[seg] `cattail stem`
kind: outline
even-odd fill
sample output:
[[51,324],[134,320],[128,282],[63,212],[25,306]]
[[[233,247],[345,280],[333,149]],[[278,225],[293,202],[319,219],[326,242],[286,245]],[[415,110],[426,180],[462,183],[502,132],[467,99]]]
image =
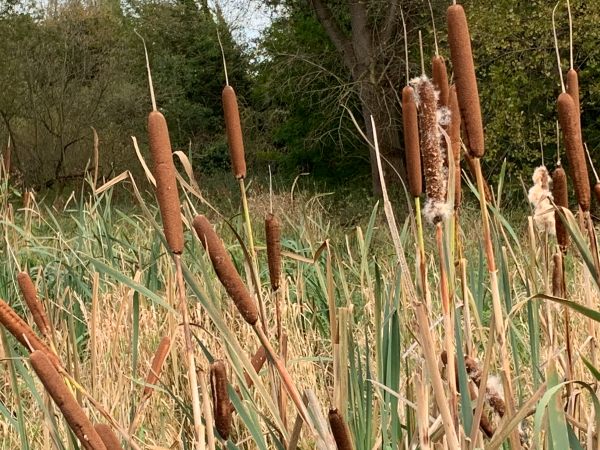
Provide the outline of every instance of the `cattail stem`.
[[204,439],[199,439],[204,433],[204,426],[202,423],[202,418],[198,388],[197,373],[194,352],[194,343],[193,343],[185,294],[185,286],[182,269],[181,256],[177,254],[174,254],[176,273],[177,288],[179,300],[180,313],[182,317],[185,346],[185,356],[187,364],[189,382],[190,386],[194,426],[195,442],[194,447],[198,450],[205,450],[205,445]]
[[419,255],[419,264],[420,280],[421,294],[426,303],[428,311],[431,307],[427,290],[427,282],[426,261],[424,239],[422,218],[420,197],[414,197],[415,205],[415,213],[417,229],[417,240]]
[[[510,375],[511,375],[509,355],[507,344],[504,334],[504,320],[500,297],[499,285],[493,247],[488,213],[484,187],[484,182],[479,158],[474,158],[474,163],[480,200],[480,206],[482,218],[483,236],[486,258],[490,280],[490,284],[492,296],[492,304],[495,318],[494,323],[496,327],[496,336],[500,347],[501,367],[501,374],[506,402],[507,416],[511,418],[514,414],[514,399]],[[518,431],[515,429],[511,434],[509,440],[512,449],[520,449],[520,439]]]

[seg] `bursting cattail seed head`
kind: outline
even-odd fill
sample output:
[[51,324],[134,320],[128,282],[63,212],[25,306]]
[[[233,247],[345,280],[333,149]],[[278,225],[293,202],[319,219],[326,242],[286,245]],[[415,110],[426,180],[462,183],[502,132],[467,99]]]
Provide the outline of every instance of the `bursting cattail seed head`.
[[449,90],[447,70],[444,58],[439,55],[437,55],[432,58],[432,79],[434,87],[439,92],[438,107],[448,107],[449,103]]
[[265,220],[265,227],[267,246],[268,265],[271,285],[273,291],[277,291],[280,285],[281,273],[281,267],[282,263],[281,258],[281,226],[277,217],[273,214],[269,214]]
[[340,413],[337,409],[330,409],[328,416],[329,421],[333,436],[335,441],[337,445],[337,450],[351,450],[354,448],[352,442],[349,429],[345,421]]
[[455,208],[459,208],[462,199],[461,186],[461,170],[460,166],[461,154],[461,119],[455,85],[451,85],[449,92],[448,107],[450,111],[450,120],[451,120],[448,132],[451,142],[455,173]]
[[449,7],[447,11],[448,37],[459,105],[463,120],[471,156],[481,158],[484,153],[484,137],[480,103],[472,53],[470,36],[465,11],[461,5],[456,4]]
[[17,281],[22,294],[28,307],[32,314],[35,323],[43,336],[47,338],[50,334],[50,325],[43,305],[39,299],[34,285],[29,275],[25,272],[22,272],[17,275]]
[[31,365],[47,391],[61,411],[71,429],[86,450],[106,450],[106,447],[83,410],[73,396],[52,363],[43,351],[37,350],[31,353],[30,358]]
[[154,389],[153,386],[157,383],[162,369],[163,364],[167,357],[169,352],[171,341],[169,337],[165,336],[161,340],[152,360],[151,367],[145,381],[146,386],[144,387],[143,396],[145,397],[150,396]]
[[175,168],[173,161],[172,152],[167,123],[163,114],[158,111],[152,111],[148,117],[148,123],[149,143],[153,161],[153,174],[156,180],[157,196],[162,218],[165,236],[169,247],[172,252],[178,254],[182,253],[184,245],[183,228],[180,210],[180,203],[177,184]]
[[214,362],[210,368],[210,377],[213,403],[215,426],[220,435],[223,439],[227,440],[231,431],[232,414],[231,405],[227,389],[228,383],[226,368],[224,362],[219,360]]
[[258,310],[255,302],[236,269],[223,243],[214,230],[212,226],[206,217],[202,215],[194,217],[193,226],[203,246],[208,253],[217,276],[244,319],[251,325],[257,324],[258,316]]
[[58,358],[39,338],[27,323],[6,303],[0,299],[0,323],[30,352],[30,346],[32,350],[38,350],[46,354],[48,358],[57,369],[61,366],[60,360]]
[[409,190],[411,195],[416,198],[422,194],[422,183],[421,160],[419,141],[418,116],[414,89],[410,86],[405,86],[402,91],[402,112],[406,162]]
[[107,450],[122,450],[119,440],[113,431],[111,427],[105,424],[95,424],[94,428],[100,437],[104,444]]
[[558,115],[559,121],[563,134],[566,152],[578,202],[583,211],[589,211],[590,205],[590,186],[584,149],[578,124],[578,114],[576,110],[576,106],[571,96],[566,93],[561,93],[558,98]]
[[440,125],[439,121],[440,117],[437,106],[438,99],[437,94],[430,80],[424,75],[411,81],[414,87],[418,100],[420,143],[426,187],[427,200],[423,210],[423,214],[429,222],[434,224],[446,218],[450,213],[446,200],[447,186],[447,172],[444,167],[444,158],[442,153]]
[[[568,209],[568,201],[567,178],[565,171],[560,164],[554,171],[552,175],[552,192],[555,204],[559,207]],[[559,216],[558,211],[555,211],[555,222],[557,241],[562,251],[565,251],[569,244],[569,236],[568,232]]]
[[227,84],[222,91],[222,98],[225,120],[228,141],[233,172],[237,179],[246,178],[246,165],[242,131],[237,99],[234,89]]

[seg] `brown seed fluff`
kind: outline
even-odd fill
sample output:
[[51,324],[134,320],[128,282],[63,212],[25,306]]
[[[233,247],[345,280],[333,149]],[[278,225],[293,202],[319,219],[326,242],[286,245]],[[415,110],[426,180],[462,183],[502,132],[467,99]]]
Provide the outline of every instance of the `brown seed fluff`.
[[355,447],[353,447],[349,429],[345,421],[340,413],[337,409],[330,409],[328,416],[329,421],[333,436],[337,445],[338,450],[351,450]]
[[423,76],[414,81],[418,100],[420,143],[426,187],[427,200],[423,212],[425,217],[432,223],[436,223],[444,218],[445,213],[447,180],[441,144],[441,134],[438,128],[437,101],[436,93],[432,83],[427,77]]
[[590,207],[590,185],[589,181],[585,155],[581,137],[578,127],[578,116],[575,104],[571,96],[566,93],[561,93],[558,98],[558,115],[560,126],[562,130],[568,160],[578,202],[583,211],[588,211]]
[[[567,178],[565,171],[559,164],[552,174],[552,194],[556,205],[568,209],[568,201]],[[557,241],[562,251],[565,252],[569,244],[569,236],[568,232],[559,216],[558,211],[555,211],[555,222]]]
[[40,339],[26,322],[6,303],[0,299],[0,323],[26,348],[29,352],[30,348],[34,350],[39,350],[47,354],[47,356],[55,367],[59,368],[61,364],[58,358]]
[[552,293],[554,297],[564,298],[563,279],[563,266],[562,253],[558,252],[553,255],[552,285]]
[[580,105],[579,86],[579,82],[578,75],[577,71],[571,68],[567,73],[566,79],[567,81],[567,87],[566,85],[567,92],[572,98],[575,104],[578,114],[578,118],[581,113]]
[[73,396],[52,363],[43,351],[36,350],[30,354],[30,361],[32,366],[38,377],[57,406],[61,411],[71,429],[86,450],[106,450],[106,447],[83,410]]
[[448,132],[451,141],[455,173],[455,208],[459,208],[462,199],[461,184],[461,170],[460,166],[461,154],[461,119],[455,85],[451,85],[449,92],[448,106],[450,111],[450,124]]
[[149,373],[147,375],[145,382],[146,386],[144,387],[143,396],[146,397],[150,395],[154,390],[154,386],[157,382],[161,372],[163,364],[167,357],[170,347],[171,341],[169,337],[165,335],[160,342],[154,355]]
[[246,165],[242,131],[237,99],[234,89],[227,84],[222,91],[222,100],[228,141],[232,167],[234,175],[238,179],[246,177]]
[[422,193],[422,181],[421,160],[417,109],[414,90],[411,86],[405,86],[402,91],[402,110],[405,152],[406,165],[408,177],[409,192],[414,197],[419,197]]
[[232,415],[231,404],[227,390],[228,382],[225,364],[219,360],[210,365],[210,375],[213,403],[215,426],[220,435],[223,439],[227,440],[231,431],[231,425]]
[[471,46],[471,41],[465,12],[462,6],[456,4],[449,7],[447,11],[448,37],[459,104],[469,144],[468,150],[472,156],[480,158],[484,153],[484,136],[480,103]]
[[106,450],[122,450],[119,440],[113,431],[111,427],[105,424],[95,424],[94,428],[106,447]]
[[49,337],[50,333],[50,324],[43,305],[39,299],[34,285],[28,273],[26,272],[20,272],[17,276],[17,281],[22,294],[27,305],[32,314],[33,319],[41,333],[45,337]]
[[254,325],[258,319],[258,310],[254,300],[241,278],[234,265],[229,254],[226,250],[223,243],[214,230],[207,218],[203,215],[199,215],[194,218],[193,226],[203,246],[208,253],[216,273],[224,288],[233,301],[242,316],[250,325]]
[[280,285],[282,260],[281,259],[281,226],[277,217],[273,214],[269,214],[265,220],[265,227],[267,246],[268,265],[271,285],[273,291],[277,291]]
[[443,107],[448,107],[449,103],[449,90],[447,70],[444,58],[439,55],[437,55],[432,58],[432,80],[434,86],[439,93],[438,106]]
[[160,111],[152,111],[148,117],[148,125],[149,141],[153,162],[153,174],[156,180],[157,188],[157,196],[162,218],[165,236],[170,249],[174,253],[178,254],[182,253],[184,247],[183,226],[181,218],[179,197],[174,163],[173,162],[172,151],[166,119]]

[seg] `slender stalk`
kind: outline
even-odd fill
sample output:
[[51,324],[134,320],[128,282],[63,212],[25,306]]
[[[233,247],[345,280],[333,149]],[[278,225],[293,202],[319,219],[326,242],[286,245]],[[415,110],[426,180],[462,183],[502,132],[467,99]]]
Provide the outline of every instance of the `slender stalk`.
[[[182,317],[185,347],[185,357],[187,361],[187,365],[191,394],[193,417],[194,421],[195,441],[194,447],[198,450],[203,450],[206,448],[204,439],[200,439],[204,434],[204,426],[202,422],[201,406],[198,389],[198,384],[194,349],[185,294],[185,285],[182,270],[181,256],[177,254],[173,254],[174,258],[176,271],[176,278],[180,309],[180,313]],[[210,450],[215,450],[213,446]]]
[[[514,414],[514,397],[510,375],[511,375],[510,362],[506,339],[504,335],[505,327],[503,313],[501,303],[497,270],[495,260],[486,199],[485,194],[483,177],[479,158],[473,158],[477,180],[477,184],[480,200],[480,204],[485,251],[488,268],[492,298],[492,304],[495,318],[494,323],[496,327],[496,336],[499,342],[501,365],[500,372],[503,384],[506,404],[506,416],[511,418]],[[521,449],[519,431],[515,429],[510,436],[510,443],[511,449]]]
[[419,253],[420,286],[422,291],[421,294],[426,303],[427,308],[429,311],[431,307],[427,290],[426,269],[426,261],[424,241],[423,228],[420,197],[414,197],[415,205],[415,211],[417,230],[417,237]]

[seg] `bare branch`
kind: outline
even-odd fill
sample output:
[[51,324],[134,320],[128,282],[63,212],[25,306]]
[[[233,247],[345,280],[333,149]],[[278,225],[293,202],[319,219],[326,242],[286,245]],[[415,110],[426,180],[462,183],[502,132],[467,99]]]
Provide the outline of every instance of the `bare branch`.
[[329,8],[324,4],[322,0],[309,0],[310,4],[316,15],[318,20],[325,30],[327,34],[339,53],[341,53],[344,63],[348,69],[352,69],[355,64],[355,56],[351,41],[343,32],[339,26],[336,20],[333,16]]

